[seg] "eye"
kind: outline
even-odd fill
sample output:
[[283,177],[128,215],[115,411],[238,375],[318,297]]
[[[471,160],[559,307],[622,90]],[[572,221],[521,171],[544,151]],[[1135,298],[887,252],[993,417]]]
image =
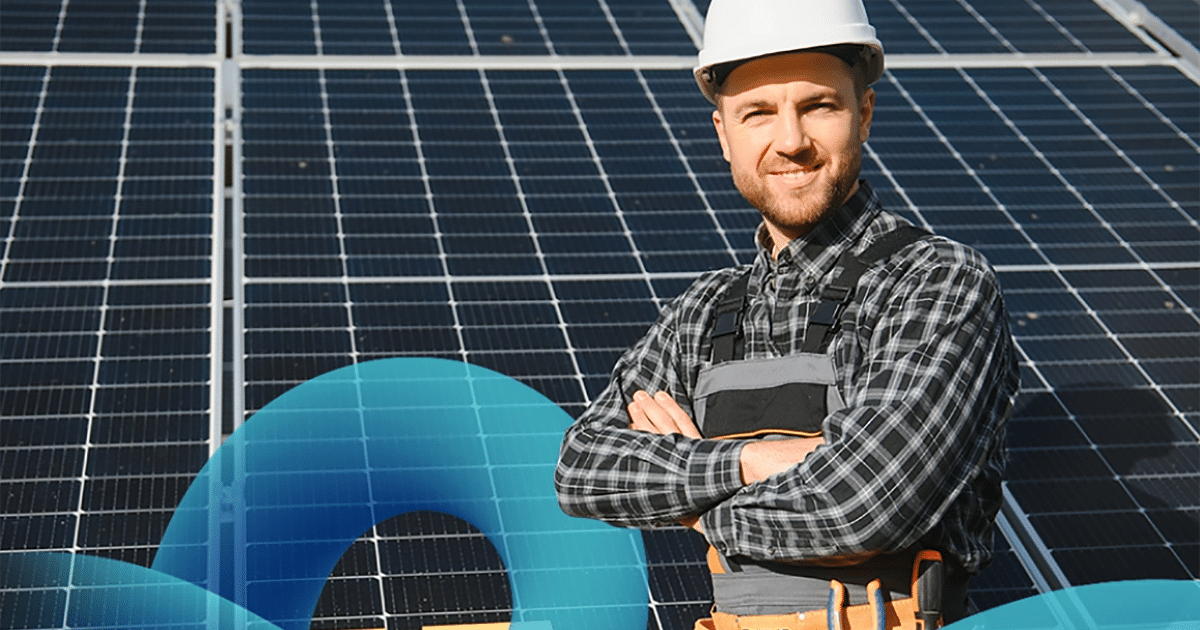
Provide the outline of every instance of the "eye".
[[772,112],[769,110],[764,108],[760,108],[747,111],[742,117],[742,121],[748,121],[757,118],[765,116],[770,114]]

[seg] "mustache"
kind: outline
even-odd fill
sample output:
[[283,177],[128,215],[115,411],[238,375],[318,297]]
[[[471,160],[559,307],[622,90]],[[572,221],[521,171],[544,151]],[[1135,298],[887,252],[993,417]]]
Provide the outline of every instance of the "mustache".
[[763,163],[760,169],[764,172],[774,172],[788,170],[798,167],[805,170],[810,170],[824,161],[821,155],[814,149],[809,148],[795,154],[786,156],[779,156],[775,159]]

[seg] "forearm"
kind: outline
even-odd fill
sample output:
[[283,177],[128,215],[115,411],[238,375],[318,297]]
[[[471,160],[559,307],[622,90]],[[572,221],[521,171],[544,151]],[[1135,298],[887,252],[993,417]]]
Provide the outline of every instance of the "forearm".
[[758,440],[748,443],[740,453],[740,462],[742,481],[746,484],[763,481],[777,474],[783,473],[802,462],[818,446],[824,443],[824,439],[820,437],[774,440]]
[[676,434],[661,435],[625,429],[579,423],[569,429],[565,438],[555,476],[559,505],[569,515],[599,519],[620,526],[648,527],[669,523],[704,512],[742,488],[739,458],[742,442],[695,439]]
[[741,443],[703,440],[690,419],[689,371],[678,363],[681,354],[674,331],[674,306],[667,308],[643,338],[621,357],[615,365],[611,381],[565,435],[555,476],[556,490],[561,508],[570,515],[599,519],[622,526],[649,527],[697,515],[742,488],[738,459]]
[[[799,560],[853,557],[900,550],[911,545],[933,526],[974,473],[976,450],[962,436],[947,436],[942,445],[930,445],[919,436],[891,458],[870,453],[873,448],[858,440],[840,441],[813,452],[804,462],[748,486],[703,514],[702,523],[711,541],[726,554],[773,560]],[[856,420],[865,425],[880,424],[893,410],[858,410]]]
[[705,513],[701,520],[710,540],[722,553],[764,560],[802,560],[854,557],[902,549],[918,539],[929,526],[921,523],[923,516],[938,511],[929,505],[947,494],[920,484],[905,487],[912,481],[896,474],[897,469],[856,470],[859,466],[872,467],[870,463],[845,452],[855,448],[836,445],[813,453],[809,460],[763,480],[746,485],[744,489]]

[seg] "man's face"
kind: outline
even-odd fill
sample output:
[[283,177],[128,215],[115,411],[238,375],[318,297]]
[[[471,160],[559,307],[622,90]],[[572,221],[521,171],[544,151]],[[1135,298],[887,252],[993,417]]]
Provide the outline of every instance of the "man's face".
[[868,88],[861,99],[856,95],[850,69],[838,58],[822,53],[803,52],[782,54],[753,60],[739,66],[727,77],[713,121],[726,159],[730,164],[734,182],[745,198],[761,212],[777,249],[811,230],[822,218],[842,205],[856,191],[861,162],[861,144],[868,138],[875,93]]

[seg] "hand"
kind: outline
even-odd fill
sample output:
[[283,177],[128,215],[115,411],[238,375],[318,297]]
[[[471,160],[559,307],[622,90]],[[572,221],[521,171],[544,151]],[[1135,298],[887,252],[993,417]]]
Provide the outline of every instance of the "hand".
[[633,400],[627,407],[630,420],[630,429],[662,435],[677,433],[692,438],[701,439],[702,435],[688,414],[667,394],[661,391],[652,397],[644,391],[640,390],[633,395]]
[[758,440],[747,443],[740,453],[741,472],[743,483],[748,484],[763,480],[771,476],[787,470],[801,462],[824,441],[820,436],[809,438],[793,438],[777,440]]
[[679,523],[684,526],[704,536],[704,530],[698,514],[680,519]]

